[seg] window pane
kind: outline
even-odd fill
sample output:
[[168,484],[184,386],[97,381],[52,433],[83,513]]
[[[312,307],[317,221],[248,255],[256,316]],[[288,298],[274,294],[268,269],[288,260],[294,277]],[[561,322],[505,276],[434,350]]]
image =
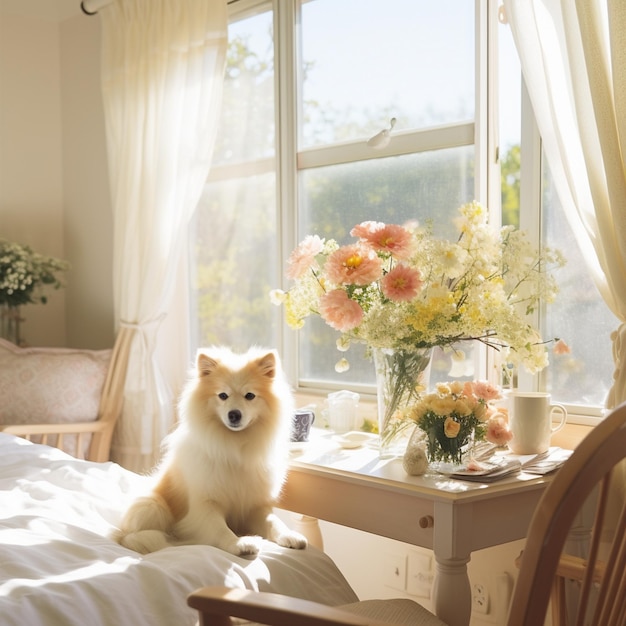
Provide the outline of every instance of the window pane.
[[[470,146],[312,169],[300,173],[300,207],[299,240],[310,234],[336,239],[340,244],[351,242],[350,231],[359,222],[370,220],[401,224],[413,219],[423,224],[432,220],[434,233],[443,237],[454,236],[454,218],[460,205],[474,198],[473,157],[474,147]],[[363,357],[363,346],[352,346],[347,356],[351,364],[351,370],[338,375],[334,370],[334,364],[344,355],[336,350],[335,343],[339,335],[315,316],[310,316],[299,333],[300,359],[300,379],[332,381],[342,384],[374,382],[374,372],[372,363]]]
[[229,27],[229,47],[224,89],[222,112],[211,172],[191,225],[189,242],[191,291],[190,323],[192,348],[216,343],[229,345],[240,351],[254,345],[278,346],[280,311],[269,303],[268,291],[280,284],[276,202],[273,49],[272,13],[267,11],[232,23]]
[[474,2],[455,0],[341,0],[314,0],[301,3],[302,113],[301,143],[304,147],[371,136],[383,128],[393,116],[398,119],[394,130],[413,129],[474,119]]
[[519,227],[520,221],[520,162],[521,126],[522,74],[518,56],[510,29],[507,25],[500,24],[498,31],[498,49],[499,61],[498,65],[499,137],[499,143],[501,179],[501,198],[502,224]]
[[[561,337],[571,348],[571,354],[550,354],[550,365],[539,375],[540,387],[551,392],[554,400],[571,405],[588,406],[603,406],[612,380],[613,364],[610,332],[617,327],[617,321],[604,303],[592,280],[567,221],[552,182],[549,169],[543,157],[542,170],[541,234],[544,245],[559,249],[564,255],[567,262],[564,268],[558,270],[557,278],[560,290],[556,300],[541,311],[540,329],[544,338]],[[506,25],[499,28],[499,85],[502,192],[502,222],[519,226],[520,198],[520,159],[529,159],[521,142],[521,68],[510,30]]]
[[228,30],[229,44],[223,96],[222,111],[213,157],[213,166],[239,162],[264,157],[272,157],[275,153],[273,32],[272,11],[268,11],[231,23]]
[[544,373],[546,386],[556,400],[563,402],[586,406],[603,406],[612,381],[614,368],[610,335],[620,323],[605,304],[590,275],[565,216],[552,182],[548,166],[544,167],[543,214],[543,227],[547,245],[560,249],[565,255],[567,263],[559,272],[560,293],[555,303],[549,306],[545,315],[543,327],[544,335],[548,337],[560,337],[570,346],[571,354],[551,355],[551,364]]

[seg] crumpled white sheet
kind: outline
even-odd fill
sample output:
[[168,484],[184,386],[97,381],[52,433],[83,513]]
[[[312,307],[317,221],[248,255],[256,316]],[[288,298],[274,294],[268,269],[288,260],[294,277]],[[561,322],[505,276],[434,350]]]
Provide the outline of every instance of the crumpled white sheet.
[[186,546],[169,548],[147,555],[141,555],[121,546],[109,538],[123,512],[146,479],[111,463],[98,464],[77,460],[54,448],[32,444],[14,436],[0,433],[0,625],[9,626],[134,625],[167,626],[197,623],[197,613],[186,605],[187,594],[202,586],[217,585],[275,592],[334,605],[356,602],[356,596],[343,576],[328,556],[312,547],[299,551],[282,548],[266,540],[259,558],[239,558],[211,546]]

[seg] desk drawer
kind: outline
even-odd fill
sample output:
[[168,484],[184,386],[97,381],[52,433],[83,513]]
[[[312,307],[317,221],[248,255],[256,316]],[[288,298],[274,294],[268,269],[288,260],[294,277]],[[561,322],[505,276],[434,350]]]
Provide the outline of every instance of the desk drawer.
[[433,548],[434,505],[432,501],[423,499],[411,492],[401,493],[373,481],[363,484],[341,475],[320,474],[292,468],[282,493],[278,506],[298,513],[427,548]]

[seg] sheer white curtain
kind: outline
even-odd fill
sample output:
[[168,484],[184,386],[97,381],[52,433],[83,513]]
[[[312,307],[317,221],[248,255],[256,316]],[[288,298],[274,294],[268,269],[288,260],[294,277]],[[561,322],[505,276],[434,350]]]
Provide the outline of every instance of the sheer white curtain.
[[561,203],[602,296],[620,322],[619,328],[612,334],[615,369],[613,386],[605,402],[610,409],[626,400],[626,57],[626,2],[622,0],[504,0],[505,13],[512,30],[545,151]]
[[112,445],[112,458],[136,472],[151,467],[158,455],[161,440],[174,420],[174,399],[161,375],[156,353],[183,362],[184,342],[173,342],[164,345],[160,325],[174,305],[172,296],[179,265],[184,255],[188,221],[199,199],[209,170],[220,106],[227,40],[226,0],[115,0],[100,11],[102,26],[102,82],[114,219],[114,298],[119,327],[134,331],[124,398],[124,408]]

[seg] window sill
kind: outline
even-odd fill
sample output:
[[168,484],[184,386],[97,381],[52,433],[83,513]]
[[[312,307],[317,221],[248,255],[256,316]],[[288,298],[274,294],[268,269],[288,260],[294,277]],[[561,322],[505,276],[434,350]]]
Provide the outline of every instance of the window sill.
[[[593,428],[592,424],[567,423],[561,430],[553,435],[552,440],[552,444],[566,449],[574,449],[578,444]],[[315,413],[318,427],[324,427],[322,420],[322,412],[326,398],[325,394],[318,394],[300,391],[295,393],[296,403],[296,407],[312,406]],[[375,421],[377,420],[377,405],[375,400],[367,399],[362,398],[359,403],[359,413],[365,419]],[[576,415],[571,417],[575,419]]]

